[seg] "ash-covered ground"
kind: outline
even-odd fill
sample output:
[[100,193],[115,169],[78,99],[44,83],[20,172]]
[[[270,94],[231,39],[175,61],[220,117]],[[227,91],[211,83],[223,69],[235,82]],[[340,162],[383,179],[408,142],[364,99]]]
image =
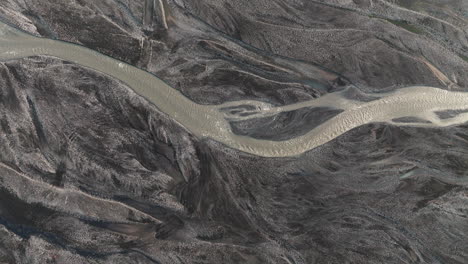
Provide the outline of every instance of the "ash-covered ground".
[[[116,79],[58,58],[37,56],[0,62],[0,263],[305,263],[468,263],[468,125],[433,129],[377,124],[364,125],[300,156],[280,158],[264,158],[234,150],[212,140],[195,136]],[[253,99],[279,106],[305,101],[338,91],[347,91],[346,96],[360,101],[373,100],[364,93],[387,92],[411,85],[424,85],[465,92],[468,87],[468,2],[461,0],[316,0],[147,0],[1,0],[0,19],[35,35],[80,44],[153,73],[195,102],[202,104],[218,104],[230,101]],[[233,133],[262,139],[283,140],[303,134],[339,113],[335,108],[303,108],[269,117],[231,122]]]

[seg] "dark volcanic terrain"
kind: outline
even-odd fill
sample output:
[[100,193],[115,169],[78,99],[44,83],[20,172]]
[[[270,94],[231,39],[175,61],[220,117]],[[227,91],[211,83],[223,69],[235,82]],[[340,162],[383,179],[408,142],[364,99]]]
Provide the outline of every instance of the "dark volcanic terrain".
[[[275,158],[259,157],[230,148],[214,140],[196,136],[118,79],[71,62],[49,56],[31,57],[0,61],[0,263],[282,263],[286,264],[333,263],[397,263],[468,264],[468,124],[439,128],[410,127],[379,123],[363,125],[299,156]],[[0,0],[0,20],[37,36],[79,44],[153,73],[196,103],[210,105],[242,100],[257,100],[276,106],[290,105],[342,91],[349,100],[372,101],[376,95],[415,85],[431,86],[451,91],[465,91],[468,87],[468,2],[463,0],[177,0]],[[305,107],[265,117],[230,121],[232,131],[237,135],[279,141],[301,136],[343,111],[330,107]],[[440,112],[441,118],[450,118],[464,111]],[[397,121],[402,123],[415,121],[407,117]]]

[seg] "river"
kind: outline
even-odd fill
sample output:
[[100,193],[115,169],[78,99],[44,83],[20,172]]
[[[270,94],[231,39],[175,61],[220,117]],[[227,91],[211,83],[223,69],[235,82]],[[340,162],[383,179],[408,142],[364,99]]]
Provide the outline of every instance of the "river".
[[[246,100],[219,105],[201,105],[195,103],[151,73],[145,71],[82,46],[57,40],[36,37],[16,29],[4,23],[0,23],[0,60],[9,60],[38,55],[52,56],[93,69],[123,82],[136,92],[154,104],[157,108],[198,137],[207,137],[222,143],[229,147],[252,154],[265,157],[275,157],[296,156],[326,143],[354,128],[373,122],[385,122],[399,125],[429,127],[437,127],[461,124],[468,121],[468,113],[463,113],[449,119],[440,119],[434,112],[439,111],[468,109],[468,93],[448,91],[431,87],[418,86],[403,88],[391,93],[371,95],[379,99],[368,102],[362,102],[345,98],[342,92],[333,93],[313,100],[285,106],[277,107],[261,102]],[[262,140],[234,134],[231,130],[228,119],[244,119],[267,116],[304,107],[324,107],[323,106],[345,110],[301,136],[287,140],[281,141]],[[227,107],[238,107],[242,105],[253,105],[255,109],[252,114],[246,117],[230,116],[223,110]],[[431,122],[429,123],[396,123],[392,120],[403,117],[417,117]]]

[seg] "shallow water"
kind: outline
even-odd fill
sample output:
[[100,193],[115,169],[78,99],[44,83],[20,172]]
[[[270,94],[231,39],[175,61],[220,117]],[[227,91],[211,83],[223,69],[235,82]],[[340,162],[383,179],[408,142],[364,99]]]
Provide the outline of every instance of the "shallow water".
[[[280,107],[274,107],[265,103],[254,101],[241,101],[220,105],[200,105],[193,102],[152,74],[120,61],[81,46],[56,40],[35,37],[0,22],[0,60],[6,60],[38,55],[44,55],[56,57],[82,65],[113,77],[125,83],[137,93],[153,103],[162,111],[194,134],[200,137],[207,137],[220,142],[230,147],[259,156],[274,157],[295,156],[322,145],[356,127],[373,122],[386,122],[398,125],[429,127],[457,125],[468,121],[468,113],[462,113],[454,117],[446,119],[440,119],[434,112],[468,109],[468,93],[460,92],[452,92],[430,87],[408,87],[392,93],[373,95],[381,98],[370,102],[361,102],[345,98],[342,92],[329,94],[317,99]],[[231,130],[227,120],[242,120],[273,115],[285,111],[289,111],[305,107],[325,107],[346,110],[311,130],[307,133],[298,137],[282,141],[275,141],[256,139],[245,136],[235,135]],[[255,107],[247,116],[238,114],[229,114],[222,110],[228,107],[233,108],[243,105],[251,105]],[[403,117],[416,117],[432,123],[395,123],[391,120]]]

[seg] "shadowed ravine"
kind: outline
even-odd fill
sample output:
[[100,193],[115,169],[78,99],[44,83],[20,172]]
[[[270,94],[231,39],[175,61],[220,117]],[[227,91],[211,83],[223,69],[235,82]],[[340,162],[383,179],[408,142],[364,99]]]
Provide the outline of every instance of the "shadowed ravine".
[[[298,155],[322,145],[350,130],[365,124],[376,122],[387,122],[395,124],[392,120],[404,117],[415,116],[432,122],[430,123],[402,123],[407,126],[441,127],[460,124],[468,121],[468,114],[463,114],[447,119],[442,120],[433,112],[449,110],[463,110],[468,108],[468,93],[460,92],[452,92],[430,87],[408,87],[386,95],[380,99],[369,102],[351,101],[342,97],[338,94],[330,94],[314,100],[293,105],[275,108],[263,103],[252,101],[233,102],[222,105],[198,105],[153,75],[135,67],[83,47],[65,42],[35,37],[19,31],[5,24],[0,24],[0,59],[5,60],[38,55],[45,55],[61,58],[101,72],[117,79],[125,83],[137,93],[155,104],[158,108],[194,134],[200,137],[207,137],[220,142],[230,147],[259,156],[270,157],[281,157]],[[260,140],[233,134],[225,117],[219,109],[247,104],[256,106],[259,110],[255,117],[263,116],[284,111],[303,107],[318,106],[326,106],[346,110],[301,136],[292,139],[281,141]]]

